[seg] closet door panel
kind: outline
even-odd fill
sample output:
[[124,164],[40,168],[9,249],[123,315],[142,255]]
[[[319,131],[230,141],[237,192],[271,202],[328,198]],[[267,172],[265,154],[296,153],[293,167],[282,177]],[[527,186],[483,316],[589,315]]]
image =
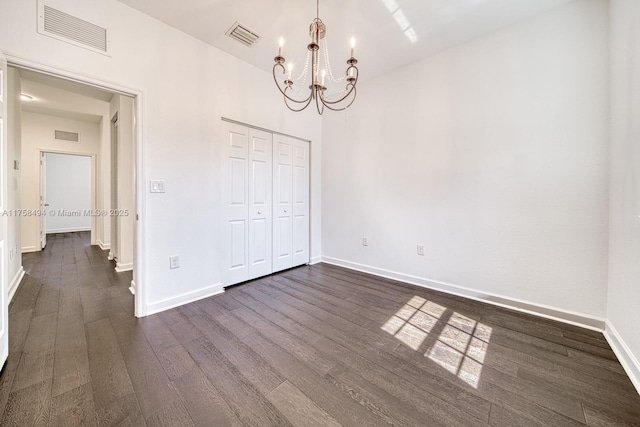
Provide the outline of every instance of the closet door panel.
[[249,197],[248,170],[249,159],[248,154],[249,135],[247,128],[228,123],[225,127],[225,157],[222,165],[224,181],[222,190],[225,209],[223,214],[225,225],[223,229],[224,257],[223,280],[226,286],[248,280],[249,269],[248,264],[248,201]]
[[273,271],[276,272],[293,267],[292,217],[293,219],[292,196],[292,160],[293,144],[291,140],[283,136],[277,135],[275,139],[273,178],[274,196],[274,208]]
[[272,147],[272,134],[258,130],[250,129],[249,134],[249,220],[249,279],[255,278],[271,274],[272,270]]
[[309,194],[310,190],[309,185],[309,167],[310,163],[309,154],[309,143],[296,140],[293,145],[293,172],[292,176],[293,182],[293,212],[294,212],[292,240],[293,248],[293,266],[307,264],[310,258],[309,253]]

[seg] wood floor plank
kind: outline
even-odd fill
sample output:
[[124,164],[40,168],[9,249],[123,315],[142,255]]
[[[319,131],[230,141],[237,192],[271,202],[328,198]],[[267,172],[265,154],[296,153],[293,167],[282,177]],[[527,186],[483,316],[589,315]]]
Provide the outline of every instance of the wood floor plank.
[[49,379],[12,392],[9,397],[2,420],[0,424],[7,427],[14,426],[20,427],[25,426],[48,426],[50,421],[51,397],[51,380]]
[[57,325],[54,360],[52,395],[55,397],[59,395],[78,388],[83,385],[89,383],[91,379],[90,372],[88,351],[82,313],[77,312],[59,319]]
[[96,417],[98,426],[102,427],[121,426],[145,426],[146,424],[139,407],[135,394],[131,393],[120,398],[96,410]]
[[181,401],[176,401],[164,406],[153,415],[146,419],[147,426],[152,427],[191,427],[195,425],[188,412]]
[[237,427],[242,425],[240,421],[226,402],[218,390],[212,384],[200,369],[196,367],[172,382],[173,385],[180,395],[188,412],[195,425],[204,427],[212,425],[223,427]]
[[51,381],[53,374],[56,330],[57,324],[57,314],[48,314],[42,316],[34,317],[31,322],[26,340],[24,346],[21,359],[12,386],[12,391],[19,390],[44,381]]
[[90,373],[92,381],[93,398],[96,409],[102,408],[124,397],[134,393],[133,387],[130,380],[125,363],[119,348],[115,333],[108,318],[104,318],[85,325],[89,358]]
[[[346,426],[353,425],[381,426],[387,424],[375,414],[361,406],[347,395],[339,394],[331,384],[316,374],[309,366],[304,364],[291,355],[285,350],[257,332],[251,335],[242,337],[242,341],[264,357],[268,362],[315,403],[342,424]],[[243,322],[238,317],[235,322]]]
[[93,400],[91,386],[90,384],[84,384],[75,389],[70,390],[53,398],[51,412],[51,426],[70,427],[97,426],[97,422]]
[[207,336],[220,353],[225,356],[228,361],[262,394],[266,395],[281,384],[285,379],[276,372],[257,354],[227,330],[222,327],[214,320],[206,316],[195,316],[189,320],[198,328],[202,331],[203,335]]
[[313,427],[340,427],[341,425],[332,417],[319,407],[298,389],[287,381],[285,381],[267,395],[267,398],[295,425],[303,425]]
[[259,426],[287,426],[291,425],[281,413],[257,390],[245,379],[242,375],[215,347],[209,340],[203,337],[189,342],[185,346],[194,359],[198,363],[205,374],[223,396],[226,401],[243,424],[247,424]]

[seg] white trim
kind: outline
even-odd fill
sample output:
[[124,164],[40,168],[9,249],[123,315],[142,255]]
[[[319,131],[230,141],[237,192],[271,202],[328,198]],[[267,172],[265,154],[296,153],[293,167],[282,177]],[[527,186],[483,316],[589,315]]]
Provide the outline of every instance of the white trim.
[[322,257],[318,256],[319,257],[315,257],[311,258],[309,263],[307,264],[310,265],[314,265],[319,263],[322,262]]
[[631,350],[609,320],[607,320],[604,332],[604,336],[617,357],[622,366],[639,394],[640,394],[640,363]]
[[87,228],[86,227],[82,227],[80,228],[65,228],[49,230],[46,231],[46,234],[67,233],[70,232],[78,232],[91,231],[91,227]]
[[133,270],[133,263],[125,263],[127,264],[116,263],[115,271],[118,272],[122,272],[129,271]]
[[10,303],[17,290],[20,283],[25,274],[25,272],[22,265],[19,269],[12,280],[9,287],[8,298],[8,303]]
[[135,282],[133,279],[131,282],[131,287],[130,285],[129,289],[133,296],[134,295],[136,294],[136,289]]
[[155,302],[147,305],[147,315],[158,313],[176,307],[193,302],[219,294],[224,293],[224,288],[221,282],[214,285],[209,286],[173,297]]
[[486,303],[545,318],[597,331],[602,332],[605,326],[605,319],[522,300],[496,294],[488,293],[448,283],[415,276],[334,258],[322,256],[322,262],[395,280],[426,288],[435,290],[481,302]]
[[104,243],[100,240],[98,240],[97,243],[101,250],[109,250],[110,248],[110,244],[106,244]]
[[40,251],[42,249],[40,249],[36,246],[27,246],[21,248],[21,253],[28,253]]
[[111,251],[110,249],[107,259],[110,260],[108,261],[114,260],[115,257]]

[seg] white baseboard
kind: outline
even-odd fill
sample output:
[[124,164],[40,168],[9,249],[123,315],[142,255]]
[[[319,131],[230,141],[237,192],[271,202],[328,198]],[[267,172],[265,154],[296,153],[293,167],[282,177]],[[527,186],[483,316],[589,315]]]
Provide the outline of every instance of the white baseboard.
[[81,227],[77,228],[64,228],[48,230],[47,229],[46,234],[52,234],[63,233],[76,232],[91,231],[91,227]]
[[25,272],[23,268],[23,266],[20,266],[19,270],[17,271],[12,280],[9,287],[8,299],[10,303],[17,290],[20,283],[25,274]]
[[122,272],[129,271],[133,270],[133,263],[125,263],[127,264],[117,262],[116,264],[115,271],[118,272]]
[[636,357],[612,324],[607,320],[604,332],[604,336],[617,357],[634,386],[640,395],[640,363]]
[[131,287],[130,285],[129,289],[133,296],[134,295],[136,294],[136,287],[135,282],[133,279],[131,282]]
[[21,248],[21,253],[28,253],[40,251],[41,249],[36,246],[27,246]]
[[310,258],[309,265],[319,264],[318,263],[322,262],[322,257],[320,256],[316,257]]
[[526,301],[504,296],[480,291],[444,282],[424,278],[343,260],[329,257],[322,256],[322,262],[395,280],[438,291],[522,312],[601,332],[605,329],[605,319]]
[[114,259],[115,258],[114,254],[110,251],[108,255],[108,260],[110,261]]
[[110,249],[110,244],[103,243],[101,240],[98,240],[97,243],[101,250],[106,250]]
[[156,302],[147,305],[146,315],[150,315],[193,302],[219,294],[224,293],[224,288],[221,282],[214,285],[209,286],[173,297]]

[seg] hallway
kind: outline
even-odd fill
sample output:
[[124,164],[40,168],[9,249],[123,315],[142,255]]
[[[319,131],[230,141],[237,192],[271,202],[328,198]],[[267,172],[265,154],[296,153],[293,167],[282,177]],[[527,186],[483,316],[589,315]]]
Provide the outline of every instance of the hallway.
[[[101,410],[96,412],[98,418],[110,424],[117,420],[120,409],[137,403],[116,337],[115,327],[130,326],[135,320],[133,316],[133,297],[130,292],[131,272],[115,273],[112,262],[107,260],[107,252],[90,245],[90,232],[51,234],[43,252],[25,254],[23,261],[26,274],[10,306],[10,347],[9,356],[0,379],[0,403],[1,425],[94,425],[96,418],[93,413],[97,402]],[[116,371],[108,369],[117,366],[121,368]]]

